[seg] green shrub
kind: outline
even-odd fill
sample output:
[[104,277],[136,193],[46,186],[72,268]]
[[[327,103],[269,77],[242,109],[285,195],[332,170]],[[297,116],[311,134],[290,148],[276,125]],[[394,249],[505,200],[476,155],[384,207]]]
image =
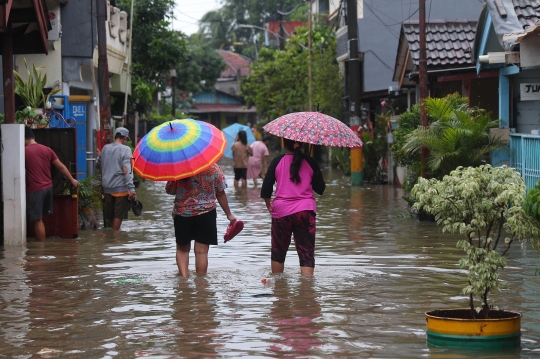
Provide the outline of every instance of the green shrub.
[[526,213],[540,225],[540,181],[538,181],[534,187],[530,189],[523,203],[523,207]]
[[336,168],[340,168],[345,175],[351,175],[351,169],[350,150],[347,148],[343,148],[333,147],[332,150],[331,163],[332,167]]

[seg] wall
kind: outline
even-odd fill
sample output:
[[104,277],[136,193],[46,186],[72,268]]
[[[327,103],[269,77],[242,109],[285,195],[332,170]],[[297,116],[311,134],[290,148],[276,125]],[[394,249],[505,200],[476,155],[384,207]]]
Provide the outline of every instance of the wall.
[[93,54],[94,49],[97,43],[96,16],[95,1],[72,1],[62,8],[63,29],[62,50],[62,57],[63,81],[68,82],[82,81],[81,66],[90,64]]
[[521,101],[520,94],[520,83],[540,83],[540,69],[536,69],[534,70],[523,70],[518,74],[511,77],[513,84],[513,90],[514,100],[517,101],[517,113],[514,114],[514,122],[516,125],[516,133],[522,133],[531,134],[531,130],[536,129],[540,129],[540,101]]
[[240,83],[235,79],[231,80],[231,79],[222,80],[218,79],[214,86],[215,89],[234,96],[238,96],[240,92]]

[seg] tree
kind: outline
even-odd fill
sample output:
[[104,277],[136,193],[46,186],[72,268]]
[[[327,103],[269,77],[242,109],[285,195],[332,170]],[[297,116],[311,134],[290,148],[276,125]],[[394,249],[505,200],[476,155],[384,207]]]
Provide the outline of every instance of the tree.
[[214,92],[214,85],[221,74],[221,72],[225,70],[227,66],[222,57],[214,50],[207,46],[191,45],[188,48],[190,60],[186,62],[177,68],[177,75],[179,80],[177,84],[177,88],[182,91],[187,93]]
[[188,104],[191,103],[191,94],[196,94],[202,92],[214,92],[214,85],[220,76],[222,71],[226,69],[227,65],[221,56],[214,50],[208,46],[204,45],[188,45],[189,59],[176,69],[177,75],[177,94],[179,97],[177,104],[183,104],[189,106]]
[[[259,61],[255,61],[252,65],[252,73],[242,81],[242,94],[245,98],[248,106],[256,105],[259,114],[266,119],[273,119],[287,113],[308,110],[308,69],[307,28],[298,28],[296,33],[287,43],[284,51],[262,48],[259,54]],[[336,61],[336,41],[335,36],[331,30],[322,26],[318,26],[313,31],[313,81],[312,85],[313,93],[313,103],[318,103],[320,111],[338,119],[343,117],[343,108],[341,100],[343,85],[343,80]]]
[[231,19],[227,17],[223,8],[206,13],[200,20],[200,27],[198,35],[202,44],[205,44],[214,49],[219,49],[230,50],[232,45],[236,40],[236,35],[234,31],[235,22]]
[[[150,104],[146,102],[148,93],[140,90],[156,90],[169,76],[169,71],[178,67],[181,62],[185,61],[187,52],[183,33],[170,29],[170,21],[175,4],[175,0],[135,0],[134,11],[132,42],[132,81],[135,104],[139,111],[148,112]],[[116,5],[128,12],[132,0],[119,0]],[[137,93],[142,93],[141,97],[137,98]]]
[[467,99],[456,94],[441,98],[426,98],[426,104],[430,123],[428,128],[418,127],[407,135],[401,149],[404,154],[418,154],[421,148],[426,148],[429,153],[427,160],[428,170],[437,178],[441,178],[448,174],[459,166],[468,167],[477,167],[488,162],[491,152],[505,147],[507,144],[503,139],[491,137],[489,129],[498,126],[498,120],[493,121],[485,110],[467,106]]
[[[407,168],[407,176],[402,186],[405,190],[410,191],[417,182],[418,177],[420,176],[421,170],[420,154],[419,151],[412,151],[406,152],[402,150],[404,146],[408,135],[420,126],[420,108],[418,104],[416,104],[409,110],[401,114],[397,120],[398,127],[391,132],[393,132],[394,142],[391,147],[392,157],[396,165]],[[430,172],[426,174],[430,177]]]

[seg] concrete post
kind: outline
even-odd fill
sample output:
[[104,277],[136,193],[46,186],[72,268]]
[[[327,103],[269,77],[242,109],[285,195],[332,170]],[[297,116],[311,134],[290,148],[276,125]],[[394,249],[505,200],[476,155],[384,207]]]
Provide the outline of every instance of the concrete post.
[[2,175],[4,206],[4,245],[20,245],[26,243],[27,228],[26,213],[26,189],[25,166],[24,137],[24,125],[16,124],[1,124],[2,140]]
[[351,184],[354,186],[359,186],[363,184],[363,161],[362,146],[357,148],[353,148],[350,150],[351,164]]

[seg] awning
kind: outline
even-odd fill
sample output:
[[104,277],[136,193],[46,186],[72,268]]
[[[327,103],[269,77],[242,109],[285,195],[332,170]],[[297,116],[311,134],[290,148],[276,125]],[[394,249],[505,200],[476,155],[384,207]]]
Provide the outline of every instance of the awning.
[[22,54],[31,54],[48,53],[48,31],[52,29],[45,0],[4,0],[0,2],[0,53],[2,57],[4,80],[4,101],[5,123],[15,123],[15,104],[13,66],[13,55]]
[[[45,0],[6,0],[4,4],[0,6],[0,33],[7,33],[10,24],[12,31],[12,42],[13,44],[12,51],[13,55],[24,54],[48,53],[48,46],[47,41],[49,29],[52,29]],[[3,39],[0,39],[0,44],[2,44]],[[0,51],[4,52],[1,46]]]

